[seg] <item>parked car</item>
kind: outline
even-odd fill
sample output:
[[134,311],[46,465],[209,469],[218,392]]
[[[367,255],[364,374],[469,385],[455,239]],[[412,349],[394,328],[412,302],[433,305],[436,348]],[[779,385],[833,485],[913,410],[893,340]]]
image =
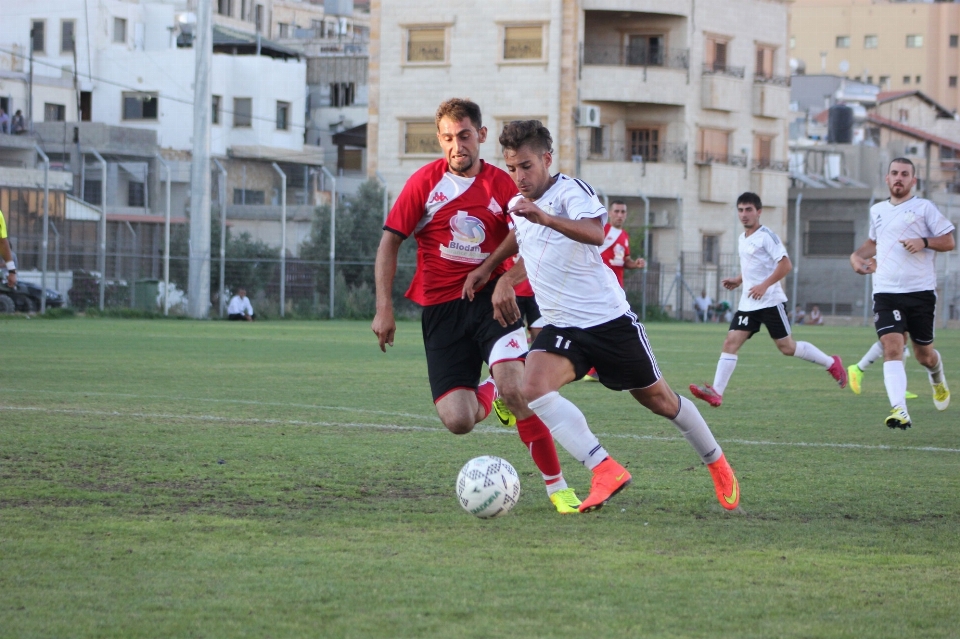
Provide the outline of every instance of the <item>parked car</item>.
[[[12,289],[4,283],[0,283],[0,313],[11,313],[15,312],[34,313],[40,311],[42,290],[40,286],[28,282],[18,281],[16,289]],[[59,308],[64,306],[65,302],[64,298],[57,290],[46,288],[46,308]]]

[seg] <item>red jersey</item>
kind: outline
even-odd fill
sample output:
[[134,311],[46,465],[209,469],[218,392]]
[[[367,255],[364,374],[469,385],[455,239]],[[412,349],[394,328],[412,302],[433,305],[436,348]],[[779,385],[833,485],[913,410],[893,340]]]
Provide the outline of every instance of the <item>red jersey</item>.
[[[414,233],[418,245],[416,273],[405,296],[424,307],[460,299],[466,275],[480,265],[509,233],[507,210],[508,201],[517,194],[517,188],[512,179],[505,171],[481,161],[481,171],[475,177],[465,178],[449,173],[446,159],[440,159],[421,168],[409,178],[388,216],[384,228],[405,238]],[[493,271],[492,278],[500,275],[507,269],[502,263]]]
[[[526,279],[514,286],[515,294],[519,297],[533,297],[534,293],[528,279]],[[518,261],[520,256],[518,255],[505,261],[506,270],[508,270]]]
[[613,228],[609,223],[604,226],[605,236],[604,241],[600,248],[601,258],[606,265],[614,271],[621,287],[623,287],[625,257],[629,257],[630,253],[628,233],[625,230]]

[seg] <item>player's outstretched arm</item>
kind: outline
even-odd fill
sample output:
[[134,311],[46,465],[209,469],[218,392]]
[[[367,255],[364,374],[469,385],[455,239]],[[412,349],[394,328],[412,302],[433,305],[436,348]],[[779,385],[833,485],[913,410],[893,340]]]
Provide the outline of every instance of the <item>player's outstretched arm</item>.
[[468,274],[464,283],[461,298],[467,298],[473,301],[475,292],[484,286],[497,266],[516,254],[519,248],[516,239],[515,230],[511,229],[499,246],[486,258],[482,264]]
[[377,253],[375,264],[376,314],[371,326],[373,332],[377,335],[381,351],[386,352],[386,344],[393,345],[396,328],[392,300],[392,288],[396,272],[399,249],[404,238],[390,231],[384,231]]
[[541,209],[531,200],[524,198],[517,202],[509,212],[534,223],[554,229],[572,240],[582,243],[598,246],[602,246],[605,235],[601,218],[583,218],[578,220],[570,219],[548,214]]
[[504,328],[520,319],[520,312],[516,300],[515,286],[526,279],[525,263],[520,257],[514,265],[496,284],[492,297],[492,303],[494,310],[494,317]]
[[624,267],[628,269],[641,269],[646,267],[646,261],[643,257],[634,259],[627,255],[624,260]]
[[721,283],[725,289],[729,290],[733,290],[737,288],[742,285],[742,273],[732,278],[725,278],[721,280]]
[[851,266],[856,273],[863,274],[873,273],[874,263],[872,259],[876,254],[876,242],[868,238],[862,245],[851,254],[850,259]]

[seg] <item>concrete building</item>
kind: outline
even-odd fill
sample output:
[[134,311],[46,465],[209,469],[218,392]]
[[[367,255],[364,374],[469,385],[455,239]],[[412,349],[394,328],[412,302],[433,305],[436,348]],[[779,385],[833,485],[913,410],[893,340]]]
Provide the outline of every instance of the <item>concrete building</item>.
[[499,0],[441,5],[425,0],[375,0],[371,1],[370,102],[367,172],[383,174],[394,197],[412,172],[439,154],[432,117],[439,102],[453,96],[471,97],[481,105],[490,134],[481,150],[484,158],[499,163],[500,150],[496,140],[503,123],[518,118],[542,119],[554,135],[555,169],[586,179],[607,198],[625,199],[632,213],[627,225],[640,252],[645,203],[650,204],[652,271],[663,266],[660,288],[663,305],[690,306],[689,298],[666,299],[677,263],[683,262],[686,287],[697,292],[704,287],[720,298],[719,280],[730,267],[739,230],[733,203],[741,191],[755,190],[765,203],[764,222],[783,234],[787,199],[787,121],[789,105],[786,3],[770,0],[709,0],[663,3],[650,0],[532,0],[520,4]]
[[796,61],[795,65],[807,73],[838,74],[880,86],[882,91],[920,90],[953,112],[960,106],[958,79],[960,72],[960,4],[949,2],[909,2],[886,0],[795,0],[791,6],[789,56]]

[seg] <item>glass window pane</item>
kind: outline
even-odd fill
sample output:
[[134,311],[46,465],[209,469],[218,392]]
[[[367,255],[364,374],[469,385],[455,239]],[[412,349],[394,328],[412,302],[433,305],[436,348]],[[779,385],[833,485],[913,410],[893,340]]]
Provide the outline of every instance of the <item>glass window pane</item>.
[[404,148],[404,152],[408,154],[424,154],[439,155],[441,150],[437,136],[437,130],[435,122],[409,122],[406,124]]
[[429,62],[445,60],[445,29],[441,28],[429,29],[408,29],[408,43],[407,60],[411,62]]
[[503,56],[505,60],[516,59],[542,59],[542,26],[534,26],[532,27],[505,27],[504,47]]

